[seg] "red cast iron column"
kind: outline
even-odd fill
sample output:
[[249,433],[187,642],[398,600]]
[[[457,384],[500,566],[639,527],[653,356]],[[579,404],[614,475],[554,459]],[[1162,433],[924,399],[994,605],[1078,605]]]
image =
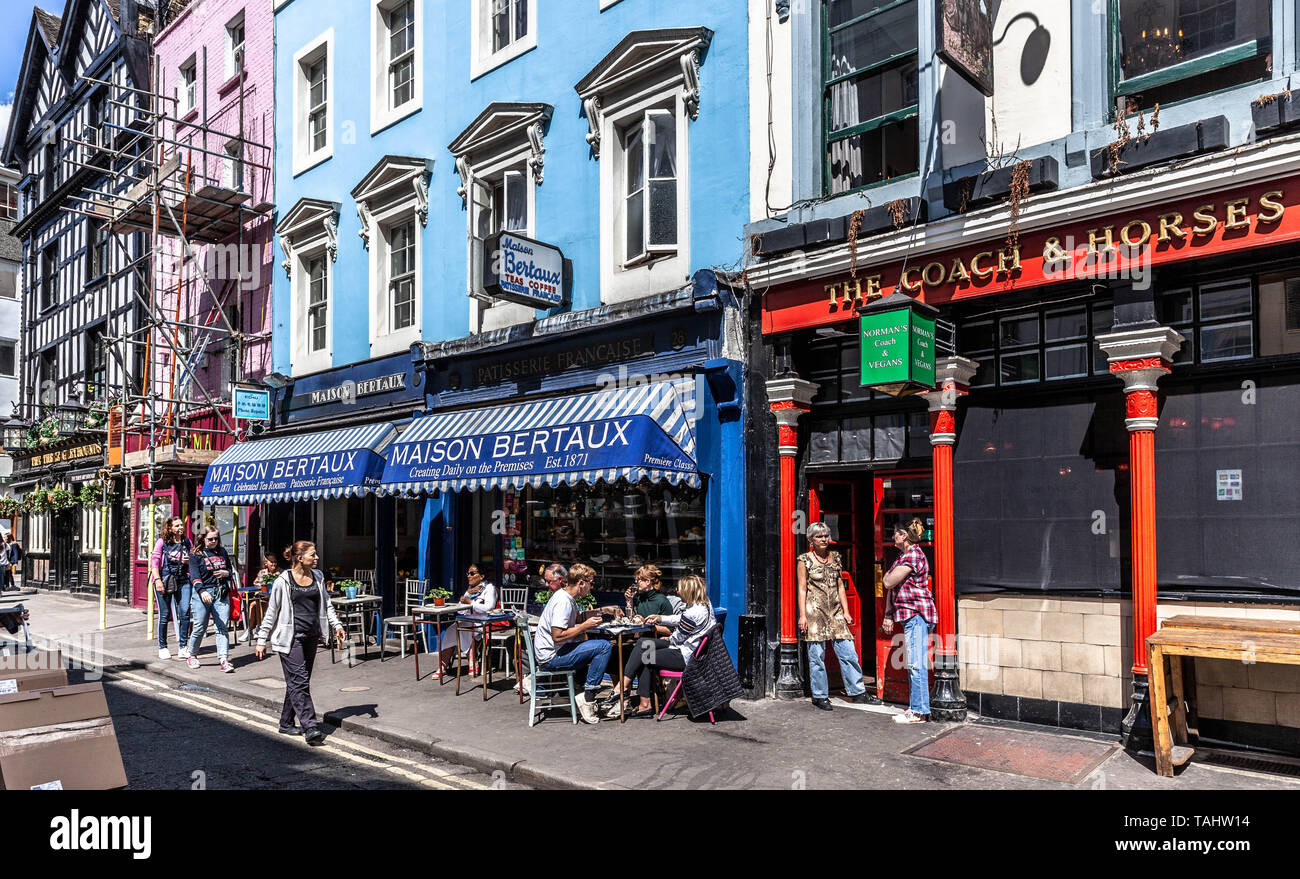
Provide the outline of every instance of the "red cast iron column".
[[1169,372],[1171,360],[1184,338],[1171,328],[1156,326],[1099,335],[1096,340],[1108,357],[1110,372],[1123,381],[1126,395],[1126,424],[1130,439],[1129,479],[1130,483],[1131,578],[1133,633],[1133,690],[1130,709],[1122,724],[1122,737],[1126,747],[1132,750],[1145,750],[1152,746],[1151,722],[1147,702],[1148,674],[1146,640],[1156,629],[1157,577],[1157,553],[1154,454],[1154,432],[1159,422],[1156,386],[1159,378]]
[[956,440],[956,409],[960,397],[968,393],[968,385],[978,366],[966,358],[950,356],[936,362],[936,390],[922,395],[928,401],[930,412],[930,438],[932,449],[935,515],[933,544],[934,548],[934,568],[933,587],[938,615],[936,635],[934,692],[931,699],[932,712],[937,720],[960,722],[966,720],[966,699],[960,688],[956,624],[953,477],[953,450]]
[[778,698],[800,698],[804,695],[802,682],[799,676],[799,651],[796,627],[797,613],[796,573],[795,568],[797,552],[797,481],[796,458],[798,450],[798,418],[808,411],[819,385],[792,377],[769,380],[766,387],[770,408],[776,418],[780,459],[779,472],[780,624],[780,641],[776,689]]

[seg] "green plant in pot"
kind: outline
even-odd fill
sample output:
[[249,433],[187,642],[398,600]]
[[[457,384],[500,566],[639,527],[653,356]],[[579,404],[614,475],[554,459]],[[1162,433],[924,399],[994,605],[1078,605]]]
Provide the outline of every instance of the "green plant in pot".
[[534,594],[533,599],[537,604],[544,605],[548,603],[553,593],[548,590],[539,590]]
[[[336,588],[343,592],[348,598],[355,597],[356,593],[360,591],[362,585],[360,581],[353,579],[341,579],[336,582]],[[349,594],[349,589],[352,592]]]
[[426,597],[432,600],[434,606],[444,606],[446,602],[452,595],[450,591],[444,588],[438,587],[429,591]]
[[575,603],[579,610],[584,611],[590,611],[595,609],[597,605],[596,599],[594,595],[589,593],[576,599]]

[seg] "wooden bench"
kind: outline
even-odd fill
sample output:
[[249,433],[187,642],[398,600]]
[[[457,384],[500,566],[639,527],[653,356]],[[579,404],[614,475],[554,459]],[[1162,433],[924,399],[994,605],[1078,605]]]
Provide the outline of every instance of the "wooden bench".
[[[1183,765],[1194,753],[1188,745],[1188,706],[1183,658],[1196,657],[1243,662],[1300,665],[1300,624],[1278,621],[1179,616],[1167,621],[1161,629],[1147,639],[1149,678],[1149,697],[1158,774],[1172,778],[1175,766]],[[1171,660],[1167,680],[1165,665],[1166,658]],[[1195,725],[1193,696],[1192,720]]]

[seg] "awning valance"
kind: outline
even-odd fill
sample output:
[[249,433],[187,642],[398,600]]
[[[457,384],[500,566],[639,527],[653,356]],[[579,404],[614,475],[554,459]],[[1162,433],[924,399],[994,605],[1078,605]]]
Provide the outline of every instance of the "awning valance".
[[205,504],[240,505],[255,503],[344,497],[374,492],[384,468],[383,453],[393,442],[398,430],[390,423],[377,423],[339,430],[240,443],[226,450],[208,468],[201,496]]
[[411,424],[389,451],[379,493],[401,493],[485,489],[625,480],[636,482],[643,478],[699,486],[694,425],[694,381],[688,379],[661,382],[483,409],[427,415]]

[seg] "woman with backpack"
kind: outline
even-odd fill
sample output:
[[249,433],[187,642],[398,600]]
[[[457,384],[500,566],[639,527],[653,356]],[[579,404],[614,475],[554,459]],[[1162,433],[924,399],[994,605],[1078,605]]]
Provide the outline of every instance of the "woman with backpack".
[[328,639],[332,631],[336,639],[343,639],[346,634],[330,602],[323,575],[316,567],[318,557],[315,545],[309,541],[297,541],[284,551],[291,568],[279,575],[271,586],[266,613],[256,632],[255,656],[259,660],[265,657],[268,639],[273,650],[280,655],[286,688],[279,729],[282,734],[293,735],[302,734],[310,745],[322,744],[325,737],[319,726],[309,688],[314,659],[321,639]]
[[149,574],[158,606],[158,657],[164,660],[171,658],[167,643],[168,621],[174,617],[177,630],[178,658],[186,659],[189,654],[187,643],[190,633],[191,611],[191,588],[189,574],[189,561],[192,545],[184,533],[184,518],[172,517],[163,522],[161,534],[151,553]]
[[227,630],[231,612],[231,596],[235,583],[236,567],[229,554],[221,544],[219,531],[215,526],[203,529],[201,546],[189,556],[189,572],[192,589],[191,610],[193,627],[188,646],[189,654],[186,659],[189,668],[196,669],[200,667],[197,654],[210,617],[215,625],[219,665],[222,672],[231,673],[236,671],[227,658],[229,644]]

